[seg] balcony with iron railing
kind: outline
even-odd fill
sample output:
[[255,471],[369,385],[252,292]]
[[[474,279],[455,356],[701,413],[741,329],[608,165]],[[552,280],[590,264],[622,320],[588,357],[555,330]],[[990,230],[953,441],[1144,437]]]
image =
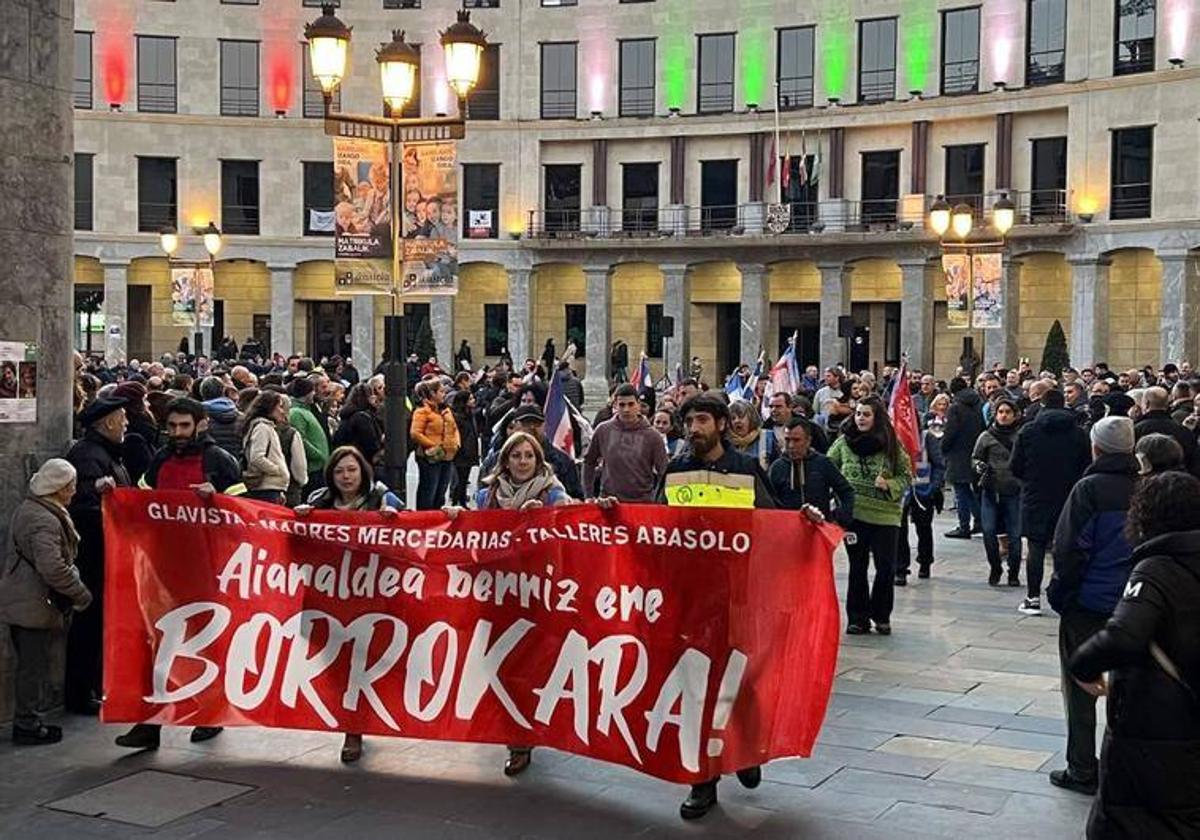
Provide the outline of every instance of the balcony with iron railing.
[[138,206],[138,232],[160,233],[163,229],[177,227],[178,210],[176,202],[167,203],[139,201]]
[[1152,185],[1148,183],[1125,183],[1112,185],[1109,213],[1109,219],[1116,220],[1145,219],[1151,217]]

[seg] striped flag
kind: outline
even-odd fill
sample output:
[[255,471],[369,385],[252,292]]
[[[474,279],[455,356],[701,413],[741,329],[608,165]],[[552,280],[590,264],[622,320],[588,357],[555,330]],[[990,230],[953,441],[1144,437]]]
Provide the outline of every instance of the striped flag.
[[546,436],[551,445],[574,458],[574,438],[569,407],[562,388],[562,380],[565,375],[565,371],[554,371],[550,377],[550,383],[544,408],[546,420],[545,430]]
[[798,332],[794,332],[785,350],[771,369],[769,376],[772,386],[772,392],[794,394],[799,390],[800,382],[800,372],[796,356],[796,344],[798,340]]
[[641,357],[635,383],[639,390],[644,389],[653,389],[654,384],[647,357],[643,353]]

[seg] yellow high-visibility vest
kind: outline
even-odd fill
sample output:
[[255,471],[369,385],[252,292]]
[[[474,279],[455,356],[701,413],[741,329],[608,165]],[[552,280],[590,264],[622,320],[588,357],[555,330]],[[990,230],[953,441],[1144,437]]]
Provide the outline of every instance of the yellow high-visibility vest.
[[755,507],[756,492],[755,488],[756,480],[754,475],[725,473],[703,469],[668,473],[665,478],[665,494],[669,506],[713,507],[751,509]]

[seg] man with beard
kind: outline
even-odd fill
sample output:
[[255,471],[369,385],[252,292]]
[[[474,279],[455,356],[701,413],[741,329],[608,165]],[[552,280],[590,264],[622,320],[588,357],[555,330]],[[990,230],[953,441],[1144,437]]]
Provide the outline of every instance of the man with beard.
[[[241,468],[237,461],[208,435],[206,413],[202,404],[189,398],[177,398],[167,407],[167,445],[157,453],[140,483],[149,488],[169,490],[192,490],[204,500],[214,493],[236,494],[241,488]],[[114,741],[119,746],[138,749],[156,749],[159,745],[161,725],[140,723]],[[196,726],[189,737],[193,743],[207,741],[219,734],[223,727]]]
[[[656,494],[658,502],[674,506],[694,505],[697,497],[717,497],[721,507],[774,508],[778,506],[757,460],[737,452],[724,441],[731,421],[728,406],[715,394],[701,393],[687,400],[679,411],[685,429],[688,449],[668,463]],[[684,819],[696,819],[703,816],[716,804],[718,777],[693,786],[679,811]],[[743,787],[754,788],[761,783],[761,767],[755,766],[738,770],[736,774]]]

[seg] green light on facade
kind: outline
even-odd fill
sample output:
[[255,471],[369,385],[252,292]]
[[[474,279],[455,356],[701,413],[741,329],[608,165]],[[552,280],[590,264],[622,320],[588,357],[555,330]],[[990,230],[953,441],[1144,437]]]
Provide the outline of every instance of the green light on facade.
[[933,90],[926,84],[931,81],[930,75],[935,47],[934,43],[936,28],[935,11],[923,0],[909,0],[904,6],[900,20],[902,28],[899,37],[899,45],[907,78],[906,85],[908,90],[917,89],[927,91]]
[[849,23],[844,21],[835,21],[824,25],[822,53],[823,53],[825,92],[826,98],[835,97],[845,98],[851,62],[851,40],[849,36]]
[[766,87],[767,61],[770,54],[769,36],[766,30],[754,29],[740,33],[738,47],[741,52],[741,64],[744,100],[745,104],[763,104],[770,101]]
[[690,62],[690,41],[685,34],[672,34],[662,40],[664,52],[663,59],[664,87],[668,108],[683,108],[687,87]]

